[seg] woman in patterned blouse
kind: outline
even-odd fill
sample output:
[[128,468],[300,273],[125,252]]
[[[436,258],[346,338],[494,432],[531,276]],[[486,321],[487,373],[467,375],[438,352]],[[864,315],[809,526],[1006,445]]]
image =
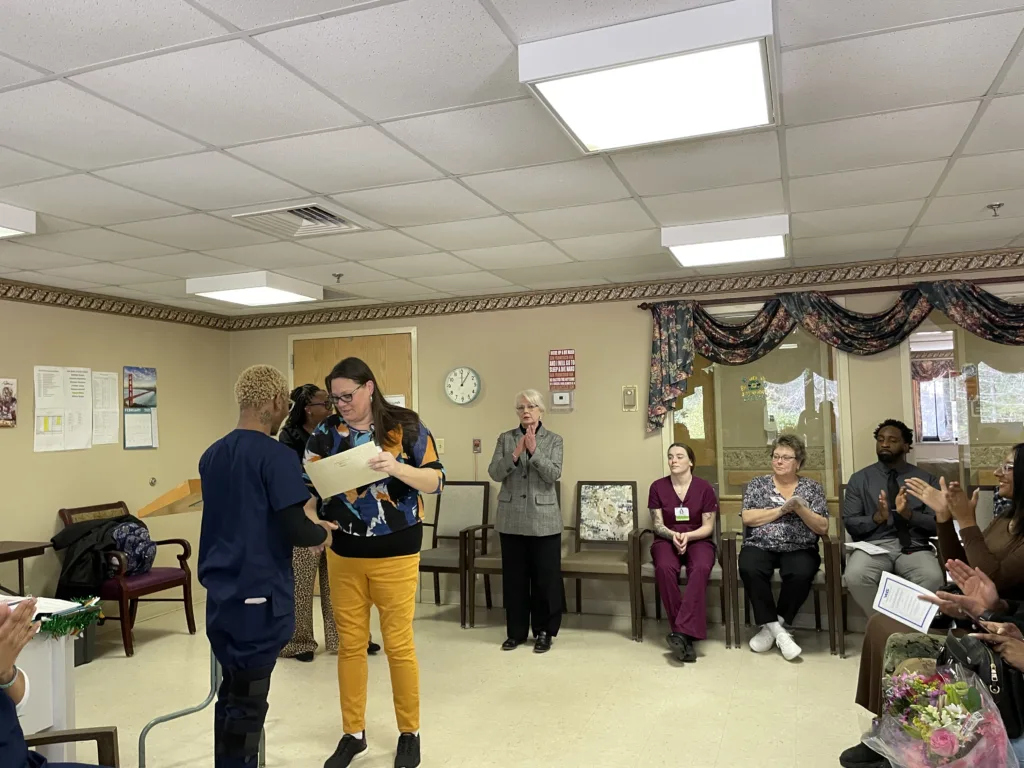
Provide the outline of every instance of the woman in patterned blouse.
[[[798,474],[807,457],[803,441],[793,435],[780,435],[771,445],[772,474],[755,478],[749,482],[744,493],[741,514],[744,526],[744,543],[739,555],[739,570],[746,594],[752,604],[756,623],[762,628],[748,643],[754,652],[765,653],[777,644],[786,660],[794,660],[802,651],[786,628],[791,625],[800,607],[807,598],[820,565],[818,537],[828,532],[828,512],[822,485]],[[783,583],[777,604],[773,594],[771,579],[777,568]]]

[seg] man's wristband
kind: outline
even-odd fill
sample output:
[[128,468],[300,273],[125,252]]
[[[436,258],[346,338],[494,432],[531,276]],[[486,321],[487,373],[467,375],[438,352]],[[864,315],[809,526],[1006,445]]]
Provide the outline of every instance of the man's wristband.
[[16,665],[12,665],[13,670],[13,674],[10,680],[4,683],[0,683],[0,690],[6,690],[10,688],[14,685],[17,680],[19,676],[19,670]]

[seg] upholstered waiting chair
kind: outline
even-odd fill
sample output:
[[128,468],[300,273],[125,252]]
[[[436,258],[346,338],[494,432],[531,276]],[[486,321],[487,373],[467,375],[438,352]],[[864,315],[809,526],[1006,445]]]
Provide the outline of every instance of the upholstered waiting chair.
[[637,607],[638,591],[635,584],[634,558],[631,554],[632,536],[638,525],[637,486],[635,481],[578,481],[576,491],[576,508],[575,525],[567,529],[574,533],[573,551],[562,558],[562,576],[576,579],[576,613],[582,613],[582,579],[622,581],[627,584],[630,603],[631,629],[633,639],[637,639],[639,611]]
[[[661,621],[662,608],[659,589],[655,577],[655,571],[650,552],[650,545],[644,546],[644,538],[653,537],[653,531],[645,525],[640,525],[631,538],[632,556],[634,560],[634,569],[637,574],[636,585],[637,595],[635,603],[639,615],[636,619],[637,642],[643,642],[643,620],[646,615],[646,606],[643,594],[643,582],[655,583],[654,598],[655,602],[656,620]],[[736,598],[736,586],[732,581],[732,575],[736,570],[735,566],[730,567],[727,551],[722,542],[721,514],[715,516],[715,529],[713,535],[717,551],[717,561],[712,569],[708,583],[709,587],[717,587],[719,591],[721,615],[726,634],[726,649],[732,646],[733,630],[729,609]],[[680,572],[679,585],[685,588],[688,582],[685,565]]]
[[25,741],[30,750],[38,747],[91,741],[96,744],[98,765],[107,768],[120,768],[117,730],[116,727],[101,727],[97,728],[79,729],[57,731],[46,731],[26,737]]
[[[157,546],[170,545],[181,546],[182,552],[176,555],[179,562],[178,567],[152,567],[146,574],[126,576],[127,559],[124,553],[116,552],[107,553],[118,561],[116,574],[101,584],[98,596],[103,600],[119,603],[119,615],[106,618],[120,621],[123,643],[127,657],[134,654],[133,630],[139,602],[182,602],[190,635],[196,633],[192,599],[192,577],[188,562],[191,555],[191,545],[186,539],[169,539],[154,542]],[[63,508],[59,510],[59,515],[65,526],[89,520],[113,518],[129,514],[127,505],[122,501],[112,503],[76,508]],[[178,587],[182,588],[183,598],[144,598],[142,597]]]
[[[436,606],[441,604],[440,573],[458,574],[460,591],[460,622],[462,627],[466,626],[466,555],[460,544],[460,532],[470,526],[488,524],[490,485],[487,481],[448,481],[437,499],[434,523],[424,523],[433,528],[432,547],[420,553],[420,572],[432,573]],[[490,577],[485,574],[485,587],[490,603]],[[480,552],[486,555],[486,537],[480,540]]]

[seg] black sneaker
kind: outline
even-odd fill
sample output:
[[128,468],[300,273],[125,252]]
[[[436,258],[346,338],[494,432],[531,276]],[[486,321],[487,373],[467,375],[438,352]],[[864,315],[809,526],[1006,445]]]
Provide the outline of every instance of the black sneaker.
[[367,749],[365,731],[360,739],[347,734],[342,737],[335,751],[329,759],[324,763],[324,768],[347,768],[352,762],[356,758],[363,754]]
[[367,651],[368,655],[376,655],[381,649],[380,645],[370,640],[368,646]]
[[420,764],[420,739],[419,735],[410,733],[403,733],[399,737],[394,764],[394,768],[417,768]]
[[844,768],[891,768],[891,764],[886,758],[879,754],[863,743],[858,743],[857,745],[846,750],[839,757],[840,765]]
[[667,636],[666,641],[673,653],[675,659],[680,662],[695,661],[696,657],[692,644],[686,636],[680,633],[672,632]]
[[315,657],[314,652],[309,652],[297,653],[293,658],[296,660],[302,662],[309,663],[313,661]]

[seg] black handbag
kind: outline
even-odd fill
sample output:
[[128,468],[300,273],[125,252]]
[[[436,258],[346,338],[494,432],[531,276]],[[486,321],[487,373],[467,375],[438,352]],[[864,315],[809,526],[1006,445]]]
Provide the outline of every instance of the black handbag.
[[991,694],[998,708],[1009,739],[1013,740],[1024,734],[1024,676],[1017,670],[1009,665],[993,650],[976,638],[957,630],[950,630],[937,660],[937,665],[950,665],[955,663],[975,673]]

